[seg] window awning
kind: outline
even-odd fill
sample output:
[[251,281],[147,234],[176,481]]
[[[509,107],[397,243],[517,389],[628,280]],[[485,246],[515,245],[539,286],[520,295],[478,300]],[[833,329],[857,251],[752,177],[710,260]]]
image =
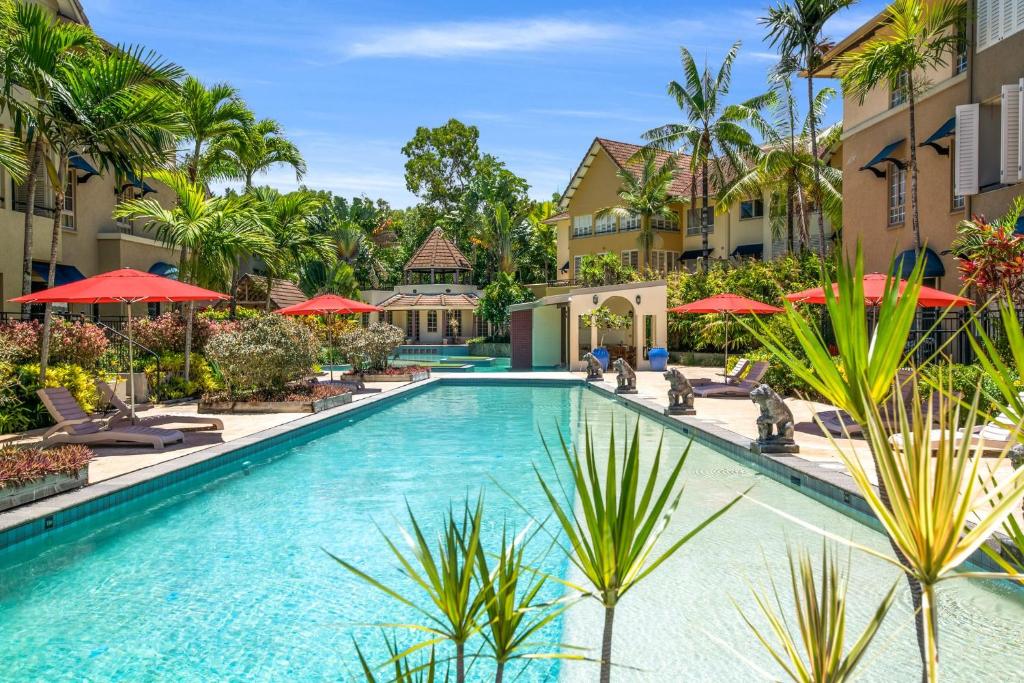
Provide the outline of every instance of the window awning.
[[[915,249],[909,249],[900,253],[895,259],[892,274],[904,279],[910,275],[916,264],[918,253]],[[944,277],[946,271],[939,255],[930,248],[925,248],[924,253],[925,262],[923,277],[930,278]]]
[[176,280],[178,279],[179,270],[176,265],[163,262],[155,262],[148,270],[148,272],[154,274]]
[[954,135],[956,126],[956,117],[952,116],[945,122],[931,135],[923,142],[919,144],[919,147],[930,146],[940,155],[949,155],[949,146],[941,146],[938,141],[950,136]]
[[892,153],[904,142],[904,139],[901,139],[886,146],[880,151],[866,164],[862,166],[859,170],[868,170],[875,174],[879,178],[885,177],[885,172],[879,170],[876,165],[887,162],[895,164],[899,168],[904,168],[904,163],[900,160],[892,157]]
[[[692,260],[703,257],[704,253],[704,249],[685,250],[680,256],[680,261]],[[710,248],[709,251],[710,254]]]
[[77,176],[77,183],[83,183],[89,180],[92,176],[99,175],[99,172],[90,164],[77,152],[72,152],[68,158],[69,166],[77,170],[83,171],[85,175]]
[[562,266],[560,269],[561,272],[568,272],[568,271],[570,267],[570,262],[566,261]]
[[757,243],[753,244],[739,245],[731,252],[731,256],[752,257],[761,258],[763,254],[763,243]]
[[149,193],[157,192],[157,191],[143,181],[138,178],[130,168],[124,168],[126,169],[121,169],[128,182],[127,184],[121,187],[122,192],[127,185],[133,186],[142,191],[143,196]]
[[[76,267],[69,265],[57,264],[55,275],[55,286],[60,286],[85,279],[85,277]],[[32,266],[32,270],[34,274],[44,281],[48,280],[49,272],[49,263],[40,261],[33,261]]]

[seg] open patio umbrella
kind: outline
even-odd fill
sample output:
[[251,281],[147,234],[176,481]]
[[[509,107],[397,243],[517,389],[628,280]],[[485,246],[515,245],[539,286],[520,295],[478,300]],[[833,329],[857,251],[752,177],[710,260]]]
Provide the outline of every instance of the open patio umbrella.
[[[948,293],[933,288],[921,286],[918,307],[961,307],[975,305],[971,299]],[[866,305],[872,307],[879,306],[883,297],[888,276],[881,273],[872,273],[864,276],[863,285]],[[790,294],[784,295],[786,300],[796,303],[825,304],[826,300],[824,287],[817,287]],[[898,286],[898,291],[901,296],[907,285],[906,280],[900,280]],[[838,283],[832,283],[832,290],[838,297]]]
[[[760,315],[782,313],[784,309],[738,295],[726,293],[713,296],[683,305],[668,309],[668,313],[691,314],[722,314],[731,313],[736,315],[747,314],[755,314]],[[728,326],[725,325],[725,371],[728,372]]]
[[[279,309],[275,312],[285,315],[318,315],[331,316],[335,314],[358,314],[381,311],[378,307],[362,302],[349,299],[333,294],[323,294],[303,302]],[[333,341],[333,328],[329,321],[328,328],[330,358],[331,364],[330,379],[333,383],[334,352]]]
[[15,298],[9,301],[21,303],[70,303],[93,304],[116,303],[127,304],[128,338],[129,391],[131,420],[135,420],[135,393],[132,379],[133,353],[131,304],[142,302],[148,303],[161,302],[184,302],[226,300],[229,296],[165,277],[128,268],[122,268],[71,283]]

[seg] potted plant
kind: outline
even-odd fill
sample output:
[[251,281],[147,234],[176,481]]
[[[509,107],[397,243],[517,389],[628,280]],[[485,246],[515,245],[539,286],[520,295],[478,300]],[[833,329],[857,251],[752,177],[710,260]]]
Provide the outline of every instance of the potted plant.
[[629,329],[632,323],[629,317],[616,314],[603,305],[582,316],[583,323],[589,326],[598,328],[601,332],[598,345],[591,352],[601,365],[603,370],[607,370],[610,357],[608,350],[604,345],[604,339],[609,331],[617,329]]
[[651,371],[664,371],[667,366],[669,355],[667,349],[664,347],[652,347],[648,352],[648,358],[650,365]]

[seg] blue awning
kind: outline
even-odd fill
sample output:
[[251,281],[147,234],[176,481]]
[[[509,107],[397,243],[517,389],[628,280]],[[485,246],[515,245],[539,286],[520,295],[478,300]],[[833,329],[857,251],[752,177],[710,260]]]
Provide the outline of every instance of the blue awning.
[[875,166],[884,162],[892,162],[900,168],[905,167],[902,161],[891,156],[892,154],[905,140],[901,139],[886,146],[880,151],[866,164],[862,166],[859,170],[870,170],[878,177],[884,177],[885,173],[878,170]]
[[148,270],[149,273],[172,279],[178,279],[179,270],[176,265],[163,262],[155,262]]
[[570,262],[566,261],[563,265],[560,270],[563,273],[568,271],[570,267]]
[[[704,253],[704,249],[696,249],[692,250],[684,251],[680,256],[680,261],[692,260],[703,257]],[[709,247],[709,256],[711,251]]]
[[[918,252],[914,249],[908,249],[898,255],[894,263],[892,274],[897,275],[902,279],[909,277],[916,264]],[[927,278],[943,277],[946,271],[939,255],[930,248],[924,248],[925,263],[923,276]]]
[[731,256],[752,257],[761,258],[763,254],[763,242],[754,244],[738,245],[731,254]]
[[141,190],[143,195],[155,192],[157,191],[143,181],[138,178],[130,168],[121,169],[129,184]]
[[84,182],[95,175],[99,175],[99,172],[80,155],[76,152],[72,152],[68,158],[69,165],[73,168],[84,172],[86,174],[78,177],[78,182]]
[[932,134],[923,142],[919,144],[919,147],[929,146],[936,150],[939,154],[945,155],[949,155],[949,147],[938,144],[938,141],[950,136],[954,135],[956,126],[956,118],[954,115],[945,122]]
[[[78,281],[85,279],[85,277],[76,267],[69,265],[57,264],[55,275],[55,286],[63,285]],[[48,280],[49,272],[49,262],[33,261],[32,266],[33,273],[44,281]]]

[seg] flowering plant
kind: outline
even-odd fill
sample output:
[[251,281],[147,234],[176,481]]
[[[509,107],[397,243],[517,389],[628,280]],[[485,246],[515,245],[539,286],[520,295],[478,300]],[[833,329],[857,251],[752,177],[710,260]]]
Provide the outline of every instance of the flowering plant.
[[976,216],[957,225],[958,237],[953,246],[953,251],[959,261],[959,268],[963,281],[974,286],[981,297],[1007,297],[1018,307],[1024,305],[1024,236],[1016,231],[1017,223],[1024,210],[1024,197],[1018,197],[1008,213],[1000,219],[989,222],[982,216]]
[[46,450],[35,448],[21,448],[14,446],[6,446],[0,449],[0,489],[17,487],[42,479],[51,474],[76,474],[90,462],[95,455],[87,446],[76,444],[69,444]]

